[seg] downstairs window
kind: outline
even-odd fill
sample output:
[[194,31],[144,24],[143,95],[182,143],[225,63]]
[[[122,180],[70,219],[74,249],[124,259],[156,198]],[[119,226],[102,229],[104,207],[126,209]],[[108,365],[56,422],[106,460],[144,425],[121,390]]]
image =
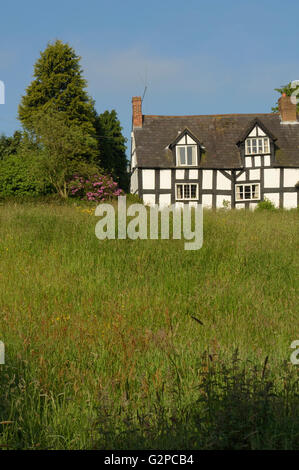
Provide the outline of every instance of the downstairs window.
[[198,199],[198,185],[196,184],[176,184],[176,199],[179,200],[194,200]]
[[252,184],[237,184],[235,188],[235,191],[236,201],[241,201],[256,200],[260,199],[260,185],[259,183],[256,183]]

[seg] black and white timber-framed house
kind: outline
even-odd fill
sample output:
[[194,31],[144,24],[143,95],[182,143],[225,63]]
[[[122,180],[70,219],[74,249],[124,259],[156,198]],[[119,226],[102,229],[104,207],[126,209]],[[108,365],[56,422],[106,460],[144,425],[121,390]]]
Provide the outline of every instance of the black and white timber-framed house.
[[138,194],[145,204],[162,206],[187,204],[194,205],[201,203],[204,207],[217,208],[225,207],[238,208],[255,208],[258,202],[266,198],[272,201],[277,208],[295,208],[299,206],[299,123],[296,112],[296,105],[292,103],[290,97],[282,95],[279,100],[279,113],[182,116],[164,116],[142,115],[142,102],[140,97],[133,97],[133,121],[131,155],[131,193]]

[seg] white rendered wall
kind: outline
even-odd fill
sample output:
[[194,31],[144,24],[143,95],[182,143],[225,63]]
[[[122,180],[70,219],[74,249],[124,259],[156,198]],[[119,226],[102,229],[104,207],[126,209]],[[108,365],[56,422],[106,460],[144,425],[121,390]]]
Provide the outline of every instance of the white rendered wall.
[[189,170],[189,179],[198,179],[198,170]]
[[267,188],[279,188],[280,184],[280,169],[276,169],[270,168],[272,169],[265,169],[264,172],[264,187]]
[[189,135],[185,136],[187,137],[187,144],[196,144],[196,143]]
[[203,194],[202,197],[202,203],[203,207],[207,208],[211,208],[212,206],[212,195],[207,194]]
[[255,156],[254,159],[254,163],[255,167],[260,167],[261,165],[261,156]]
[[184,179],[184,175],[185,171],[183,170],[176,170],[176,179]]
[[133,132],[131,135],[132,138],[131,143],[132,148],[131,149],[132,161],[131,166],[133,169],[136,164],[136,157],[135,153],[136,148],[135,143],[135,138]]
[[252,167],[252,157],[247,157],[249,156],[245,157],[245,166],[248,168]]
[[155,195],[153,194],[144,194],[143,197],[143,201],[145,205],[154,205],[155,203]]
[[237,183],[238,182],[241,182],[246,180],[246,175],[245,170],[241,175],[236,178]]
[[229,203],[229,207],[231,207],[231,196],[227,195],[217,195],[216,198],[216,207],[219,208],[224,208],[225,206],[223,204],[224,201],[228,201]]
[[284,193],[283,196],[283,206],[286,210],[287,209],[297,208],[297,192],[293,192],[295,193]]
[[155,189],[155,170],[149,169],[145,170],[142,170],[142,185],[143,189]]
[[186,143],[186,136],[184,135],[177,143],[176,145],[185,145]]
[[270,155],[264,155],[264,166],[270,166],[271,162]]
[[130,192],[132,193],[136,193],[138,189],[138,169],[136,169],[133,174],[132,173],[130,184],[131,182]]
[[257,126],[258,136],[265,136],[266,134],[258,127]]
[[260,170],[258,169],[252,169],[254,170],[249,170],[249,179],[252,180],[259,180],[260,178]]
[[231,180],[229,179],[225,176],[219,171],[217,171],[217,190],[231,190]]
[[171,203],[171,194],[160,194],[159,199],[159,207],[166,207],[170,205]]
[[160,188],[163,189],[171,189],[171,170],[160,170]]
[[212,189],[213,185],[213,170],[203,170],[203,174],[202,189]]
[[291,187],[295,186],[298,181],[299,183],[299,169],[284,169],[284,187]]

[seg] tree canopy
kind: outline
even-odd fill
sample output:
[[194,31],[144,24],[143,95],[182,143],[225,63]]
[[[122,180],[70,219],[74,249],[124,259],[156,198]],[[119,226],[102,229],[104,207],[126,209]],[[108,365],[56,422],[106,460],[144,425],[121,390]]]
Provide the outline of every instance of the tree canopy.
[[41,111],[46,112],[48,108],[55,109],[59,112],[64,112],[67,119],[81,125],[93,132],[94,130],[93,126],[95,118],[94,104],[92,100],[88,95],[86,89],[87,84],[82,75],[82,70],[80,66],[80,57],[77,56],[73,48],[57,39],[53,44],[49,43],[46,49],[42,52],[34,67],[34,79],[26,90],[26,94],[22,98],[19,108],[19,118],[22,123],[24,128],[28,130],[33,130],[33,123],[35,115]]
[[[41,52],[40,56],[34,66],[33,80],[27,88],[19,106],[18,115],[24,129],[24,135],[31,138],[34,148],[40,153],[41,167],[47,174],[47,178],[63,198],[67,196],[67,178],[71,177],[70,169],[79,170],[79,166],[90,164],[93,169],[97,167],[112,175],[123,189],[128,189],[128,179],[125,139],[122,134],[122,129],[115,110],[98,115],[93,101],[87,92],[87,84],[80,65],[80,58],[69,44],[57,40],[53,43],[49,43],[45,50]],[[3,141],[2,147],[8,143]]]
[[[67,198],[69,191],[69,183],[75,173],[79,172],[80,174],[89,175],[97,172],[100,168],[94,164],[95,157],[97,150],[97,141],[81,126],[74,122],[71,123],[66,120],[65,112],[53,110],[49,110],[36,116],[36,122],[33,123],[36,133],[35,142],[37,150],[37,175],[51,184],[62,198]],[[90,159],[86,160],[85,156],[87,152],[90,154]]]
[[5,135],[1,135],[0,138],[0,160],[10,155],[15,155],[17,152],[21,143],[22,139],[22,133],[19,131],[15,131],[15,132],[12,137],[6,137]]

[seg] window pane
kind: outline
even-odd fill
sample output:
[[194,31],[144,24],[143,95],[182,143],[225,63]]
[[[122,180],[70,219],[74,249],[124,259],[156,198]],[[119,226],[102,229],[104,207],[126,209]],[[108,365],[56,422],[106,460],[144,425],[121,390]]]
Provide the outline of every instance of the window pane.
[[247,146],[247,150],[246,153],[249,154],[251,154],[251,140],[249,139],[248,138],[246,142]]
[[245,186],[245,199],[251,199],[251,186]]
[[190,185],[184,185],[184,197],[185,199],[189,199],[190,197]]
[[259,197],[259,185],[253,185],[252,188],[252,199],[258,199]]
[[182,199],[183,196],[182,185],[177,185],[177,199]]
[[194,145],[191,147],[187,147],[187,159],[188,165],[195,165],[195,149]]
[[179,164],[181,165],[185,165],[186,163],[185,151],[185,147],[179,147]]
[[263,152],[263,141],[262,139],[258,139],[258,152],[261,153]]
[[257,139],[252,139],[252,153],[257,153]]
[[196,185],[191,185],[191,198],[196,199],[196,191],[197,193],[196,189],[197,189]]
[[193,151],[192,153],[193,147],[189,146],[187,148],[187,164],[189,165],[193,165]]
[[264,153],[268,153],[269,151],[269,140],[270,139],[266,138],[264,140]]

